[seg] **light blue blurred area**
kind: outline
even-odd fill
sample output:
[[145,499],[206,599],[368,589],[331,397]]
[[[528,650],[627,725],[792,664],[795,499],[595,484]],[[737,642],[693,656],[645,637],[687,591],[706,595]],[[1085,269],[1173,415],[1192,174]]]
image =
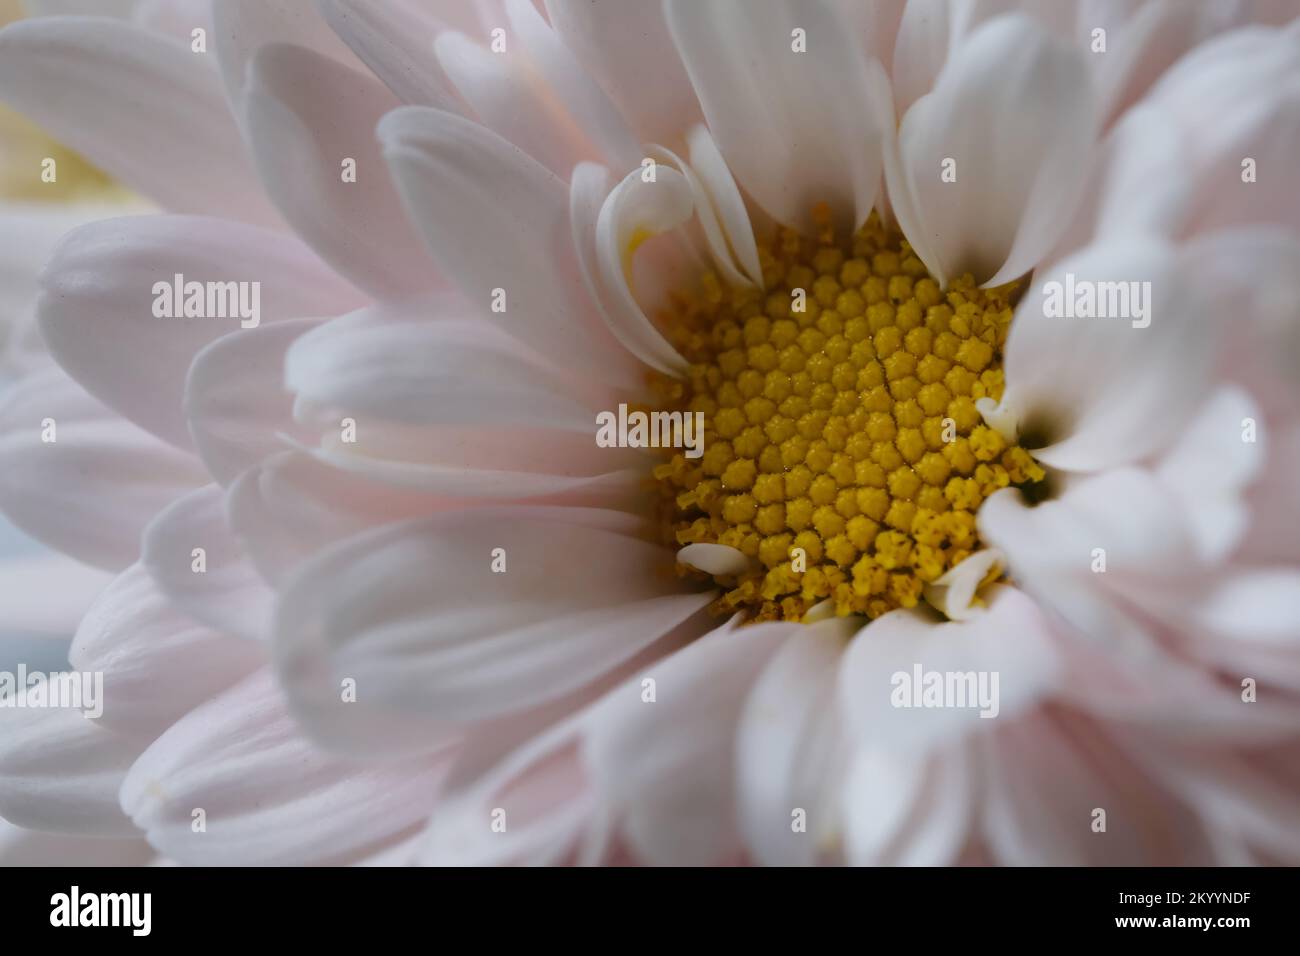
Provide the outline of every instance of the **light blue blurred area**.
[[[71,634],[64,638],[7,631],[0,623],[0,670],[13,672],[19,662],[25,663],[29,670],[51,671],[66,667]],[[36,556],[49,552],[47,548],[29,537],[0,514],[0,562],[27,556]],[[4,374],[0,372],[0,401],[4,400],[5,394],[12,383]],[[0,608],[0,622],[5,621],[4,608]]]

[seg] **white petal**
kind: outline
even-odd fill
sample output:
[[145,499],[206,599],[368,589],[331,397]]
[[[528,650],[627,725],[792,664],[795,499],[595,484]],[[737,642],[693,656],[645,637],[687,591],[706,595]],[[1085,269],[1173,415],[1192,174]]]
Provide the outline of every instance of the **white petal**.
[[301,452],[283,452],[244,474],[232,484],[227,497],[228,523],[265,579],[277,584],[300,563],[330,545],[373,527],[429,515],[458,505],[457,501],[378,484],[354,474],[337,469]]
[[288,43],[316,51],[358,71],[364,71],[364,67],[344,42],[332,31],[326,18],[320,15],[315,4],[305,4],[298,0],[222,0],[212,5],[214,50],[229,100],[234,107],[235,117],[242,122],[244,93],[248,67],[257,52],[264,46],[275,43]]
[[[644,485],[645,468],[627,466],[627,461],[606,458],[603,471],[589,453],[586,460],[569,458],[574,448],[557,449],[556,432],[540,432],[535,429],[483,429],[468,427],[442,429],[444,444],[436,449],[413,447],[413,442],[428,432],[370,428],[362,433],[378,439],[358,455],[355,445],[333,443],[318,449],[303,448],[327,465],[390,487],[445,497],[501,500],[532,499],[555,503],[624,508],[632,507]],[[432,460],[410,461],[401,456],[412,453],[432,456]]]
[[159,510],[205,480],[196,458],[167,444],[127,422],[87,394],[56,367],[30,375],[10,391],[0,408],[0,506],[17,526],[44,543],[96,567],[119,571],[137,558],[141,531]]
[[[611,300],[610,313],[630,315],[643,312],[632,287],[632,260],[638,244],[647,237],[667,232],[686,221],[692,214],[694,206],[691,190],[684,176],[669,167],[657,171],[655,182],[645,183],[639,170],[631,173],[613,189],[602,205],[596,226],[595,241],[597,267],[602,287]],[[615,324],[616,332],[634,329],[637,335],[629,348],[665,374],[683,375],[688,364],[645,317],[643,322]]]
[[[812,216],[816,204],[829,203],[842,236],[865,221],[874,203],[881,178],[880,144],[892,118],[878,111],[879,98],[887,96],[887,81],[878,63],[869,60],[831,6],[802,4],[789,0],[716,0],[706,3],[668,1],[664,11],[716,142],[742,186],[777,220],[807,232],[816,231]],[[794,29],[806,31],[807,51],[794,52]]]
[[562,122],[556,105],[529,75],[531,68],[522,49],[498,53],[485,48],[456,32],[444,32],[437,37],[434,48],[440,65],[484,125],[523,151],[559,177],[564,178],[577,162],[595,157],[596,152],[569,123]]
[[389,0],[317,0],[321,14],[335,32],[371,70],[403,103],[459,111],[463,106],[430,51],[439,26],[438,21],[417,5]]
[[[490,131],[450,114],[409,106],[389,114],[378,127],[385,154],[414,220],[438,263],[460,286],[470,304],[561,367],[579,368],[615,385],[636,381],[633,361],[604,328],[583,290],[575,254],[569,243],[568,195],[562,181]],[[503,291],[505,312],[489,311],[500,298],[493,290]]]
[[1300,574],[1290,568],[1260,568],[1229,575],[1222,575],[1203,593],[1191,600],[1186,615],[1189,622],[1224,639],[1236,641],[1246,640],[1275,644],[1292,651],[1300,637]]
[[713,138],[705,125],[694,126],[688,135],[690,165],[701,181],[719,219],[723,232],[740,267],[751,281],[762,287],[762,272],[752,225],[741,194]]
[[[691,193],[690,198],[698,223],[714,265],[721,274],[722,279],[730,286],[746,286],[752,284],[749,279],[738,270],[727,244],[727,239],[706,189],[695,171],[676,154],[664,147],[652,146],[646,152],[658,163],[665,164],[683,176]],[[632,176],[639,178],[639,174],[633,172]]]
[[[838,712],[828,702],[834,700],[834,689],[843,651],[857,624],[838,618],[797,629],[767,665],[746,701],[737,734],[737,796],[747,848],[757,862],[766,865],[807,865],[818,861],[825,848],[821,844],[835,837],[839,821],[834,816],[839,771],[843,755],[836,752],[840,733]],[[794,829],[795,811],[803,811],[806,830]],[[744,640],[743,631],[732,639]]]
[[720,628],[644,672],[657,683],[655,703],[644,703],[640,681],[632,681],[610,694],[589,714],[583,749],[593,786],[621,824],[621,833],[636,856],[648,865],[706,865],[724,860],[739,847],[739,821],[736,816],[735,742],[744,706],[756,679],[774,652],[799,626],[776,622],[739,629]]
[[979,586],[994,567],[1000,567],[1004,562],[1004,557],[995,549],[982,549],[965,558],[934,581],[926,585],[924,593],[927,601],[951,620],[965,620],[980,613],[973,603]]
[[933,93],[917,101],[903,118],[899,132],[901,166],[887,166],[891,201],[913,203],[915,217],[898,215],[909,238],[918,237],[927,267],[943,283],[969,271],[981,283],[997,285],[1025,274],[1048,252],[1080,198],[1091,158],[1095,124],[1086,68],[1080,55],[1026,18],[1001,17],[986,24],[962,42],[941,73]]
[[124,184],[175,212],[219,215],[263,225],[278,225],[282,221],[249,179],[251,170],[221,91],[220,80],[207,57],[193,54],[184,44],[121,21],[78,17],[18,22],[0,34],[0,97]]
[[[1061,676],[1060,660],[1047,632],[1046,618],[1032,599],[1006,585],[991,589],[988,609],[963,621],[945,622],[921,610],[895,610],[875,620],[857,635],[845,655],[839,683],[839,702],[860,745],[916,756],[951,741],[986,732],[1032,706],[1055,687]],[[945,707],[923,707],[923,693],[933,672],[943,680],[960,679],[966,702],[948,701]]]
[[[541,15],[531,0],[506,0],[506,9],[514,35],[525,49],[532,63],[567,111],[567,116],[558,121],[574,123],[588,142],[598,150],[599,156],[616,168],[627,168],[637,165],[641,158],[641,151],[635,136],[604,92],[578,62],[574,54]],[[567,176],[570,170],[565,168],[561,174]]]
[[[244,288],[251,297],[256,291],[260,322],[346,311],[360,303],[358,294],[333,275],[296,239],[220,220],[169,216],[123,218],[94,223],[73,231],[59,244],[43,276],[44,291],[38,307],[42,334],[54,358],[89,391],[129,419],[180,448],[193,447],[182,407],[186,376],[195,354],[210,342],[242,326],[242,317],[158,317],[154,308],[170,305],[177,274],[184,283],[255,283]],[[228,299],[226,312],[239,312]]]
[[510,337],[482,321],[454,317],[469,311],[462,302],[431,303],[428,314],[440,315],[439,321],[335,321],[300,339],[289,352],[284,369],[284,385],[299,396],[322,406],[338,409],[364,423],[378,419],[415,425],[525,425],[546,429],[565,429],[591,437],[597,408],[575,396],[576,384],[565,380]]
[[[121,789],[121,804],[156,849],[179,862],[200,865],[296,865],[345,863],[369,855],[409,835],[429,814],[452,744],[428,759],[402,764],[353,764],[322,754],[303,737],[283,705],[283,699],[267,671],[262,671],[186,716],[151,745],[133,765]],[[206,832],[194,832],[194,809],[205,811]]]
[[143,532],[141,563],[169,600],[190,616],[216,629],[256,641],[268,638],[274,594],[257,572],[225,522],[223,495],[219,486],[208,485],[182,498],[161,512]]
[[866,747],[854,756],[845,791],[845,856],[851,865],[953,866],[966,841],[976,799],[973,761],[966,747],[952,746],[924,756]]
[[894,48],[893,89],[898,115],[903,116],[913,103],[930,92],[947,59],[950,49],[958,38],[959,24],[954,23],[958,7],[950,0],[909,0],[903,11]]
[[748,569],[751,564],[749,558],[735,548],[724,545],[697,542],[681,548],[677,553],[678,562],[713,575],[738,574]]
[[[325,56],[300,47],[276,44],[261,48],[250,64],[245,92],[244,114],[254,160],[267,192],[290,224],[338,273],[378,296],[403,297],[438,287],[441,282],[408,222],[373,132],[381,117],[400,103],[383,85]],[[343,162],[355,161],[355,182],[344,177]]]
[[546,0],[545,5],[549,20],[558,35],[619,108],[640,141],[678,144],[688,127],[699,120],[701,114],[691,84],[677,54],[665,22],[662,5],[634,0],[607,0],[598,4],[580,0]]
[[1029,507],[1015,489],[1005,489],[986,499],[977,518],[981,539],[1003,551],[1013,572],[1046,571],[1102,580],[1104,575],[1092,572],[1095,548],[1104,548],[1106,575],[1135,576],[1188,565],[1194,558],[1195,552],[1185,511],[1151,472],[1125,467],[1074,480],[1057,498]]
[[[602,675],[693,616],[714,595],[684,592],[671,572],[672,554],[626,534],[636,522],[627,515],[583,509],[518,509],[455,512],[393,526],[346,541],[303,566],[284,589],[276,618],[276,665],[296,709],[321,737],[343,746],[375,736],[374,727],[384,727],[385,746],[408,749],[427,737],[426,727],[511,713],[563,695]],[[339,704],[338,685],[345,676],[357,680],[357,703]],[[430,569],[428,574],[410,575],[411,567]]]
[[298,319],[226,334],[197,352],[186,381],[184,410],[196,448],[211,476],[223,484],[229,484],[242,472],[286,448],[282,435],[287,433],[307,442],[315,436],[310,429],[296,425],[293,419],[293,399],[285,392],[284,367],[286,353],[297,340],[320,325],[319,319]]
[[1174,232],[1185,213],[1192,186],[1184,167],[1178,160],[1187,153],[1186,131],[1167,112],[1147,103],[1140,103],[1125,114],[1109,135],[1105,144],[1104,169],[1095,226],[1096,237],[1122,236],[1146,229],[1164,233]]
[[620,273],[615,273],[615,289],[607,289],[599,251],[598,223],[611,191],[607,168],[591,163],[582,163],[573,172],[570,196],[570,219],[576,256],[585,287],[611,334],[633,355],[650,367],[673,367],[683,362],[652,323],[631,293],[626,280]]
[[[1060,469],[1090,471],[1136,461],[1170,444],[1190,419],[1206,391],[1217,335],[1212,324],[1217,302],[1177,260],[1173,248],[1155,239],[1100,242],[1058,263],[1048,274],[1039,275],[1019,306],[1005,348],[1006,389],[1000,405],[1020,422],[1020,431],[1048,442],[1028,449],[1042,462]],[[1128,316],[1070,316],[1057,306],[1072,310],[1081,291],[1093,290],[1097,311],[1127,311]],[[1113,291],[1127,294],[1116,300]]]

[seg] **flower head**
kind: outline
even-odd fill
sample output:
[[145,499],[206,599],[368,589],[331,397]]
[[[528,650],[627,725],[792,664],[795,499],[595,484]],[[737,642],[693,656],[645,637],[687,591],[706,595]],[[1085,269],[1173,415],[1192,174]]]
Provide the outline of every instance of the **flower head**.
[[[0,94],[166,211],[93,223],[66,236],[44,269],[38,315],[47,354],[0,412],[3,508],[34,535],[118,575],[80,624],[71,663],[107,674],[104,719],[40,713],[0,743],[0,813],[22,826],[116,834],[136,831],[180,862],[1045,862],[1273,861],[1294,859],[1296,548],[1278,530],[1299,504],[1282,478],[1295,447],[1295,368],[1272,358],[1296,345],[1300,213],[1281,169],[1296,147],[1300,30],[1265,3],[1253,25],[1207,4],[1133,4],[1103,20],[1075,5],[795,0],[397,4],[355,0],[142,4],[136,20],[41,18],[0,32]],[[599,442],[594,424],[617,409],[668,427]],[[257,317],[211,309],[244,283],[257,287]],[[29,423],[53,416],[62,430],[57,450],[40,449]],[[1222,122],[1207,128],[1197,109],[1223,89]],[[49,739],[66,740],[58,768],[33,757]]]

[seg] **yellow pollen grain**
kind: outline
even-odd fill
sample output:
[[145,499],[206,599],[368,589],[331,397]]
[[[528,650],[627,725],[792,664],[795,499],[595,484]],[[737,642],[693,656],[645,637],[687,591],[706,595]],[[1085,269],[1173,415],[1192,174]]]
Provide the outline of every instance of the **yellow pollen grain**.
[[874,213],[845,249],[831,243],[829,226],[813,241],[786,229],[759,245],[764,289],[731,288],[709,273],[697,293],[676,295],[660,321],[670,340],[691,365],[685,383],[659,376],[652,379],[664,408],[705,412],[705,453],[693,461],[679,451],[655,470],[666,540],[675,547],[696,542],[728,544],[751,558],[751,570],[715,579],[724,589],[717,611],[746,611],[752,620],[801,619],[811,607],[830,598],[838,614],[877,615],[918,604],[924,587],[980,547],[974,517],[983,500],[1000,488],[1042,481],[1045,473],[1029,454],[984,424],[974,402],[1002,396],[1001,356],[1019,284],[984,290],[964,275],[943,291],[899,234],[884,227]]

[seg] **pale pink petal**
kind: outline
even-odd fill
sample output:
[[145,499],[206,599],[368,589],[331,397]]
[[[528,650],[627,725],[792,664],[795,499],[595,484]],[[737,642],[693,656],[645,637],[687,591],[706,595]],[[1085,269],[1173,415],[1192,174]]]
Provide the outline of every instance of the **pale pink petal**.
[[[182,863],[202,865],[296,865],[345,863],[366,857],[408,836],[428,816],[455,742],[446,742],[441,751],[416,762],[366,764],[348,763],[321,753],[301,735],[269,673],[263,670],[181,719],[148,748],[133,765],[121,788],[121,805],[158,851]],[[204,830],[195,827],[195,811],[203,810]]]
[[146,745],[187,712],[243,678],[265,663],[266,651],[258,645],[216,632],[185,617],[168,602],[142,566],[137,564],[123,572],[92,605],[78,627],[69,652],[69,661],[78,671],[104,674],[103,714],[96,721],[106,729],[142,740]]
[[887,72],[892,69],[897,38],[902,19],[908,6],[908,0],[875,0],[867,5],[856,0],[836,0],[847,23],[856,30],[860,41],[868,54],[879,60]]
[[[1138,760],[1103,726],[1069,714],[1038,711],[1008,722],[983,741],[984,780],[982,833],[995,860],[1002,865],[1045,866],[1186,864],[1210,862],[1205,837],[1199,822],[1170,789],[1153,776],[1151,762]],[[1105,812],[1105,831],[1094,830],[1097,809]]]
[[1267,434],[1247,442],[1244,430],[1247,422],[1258,420],[1259,413],[1249,394],[1239,386],[1224,386],[1210,395],[1183,435],[1161,460],[1156,469],[1157,475],[1182,503],[1200,555],[1207,562],[1220,561],[1240,541],[1251,520],[1245,491],[1265,461]]
[[[320,737],[344,744],[366,738],[368,726],[403,720],[402,734],[389,732],[383,746],[409,748],[422,740],[421,727],[505,715],[557,698],[602,675],[691,618],[711,600],[712,594],[686,592],[672,573],[673,554],[629,535],[637,523],[628,515],[584,509],[514,508],[451,513],[397,525],[346,541],[301,567],[283,590],[277,616],[275,647],[278,670],[296,709]],[[357,704],[339,704],[339,685],[347,677],[356,681]],[[412,577],[402,568],[429,568],[429,574]]]
[[1171,750],[1158,738],[1143,738],[1137,755],[1197,812],[1206,827],[1210,828],[1216,865],[1293,865],[1300,856],[1300,824],[1294,775],[1296,744],[1294,736],[1286,742],[1250,752],[1187,746]]
[[210,40],[213,29],[211,0],[135,0],[131,18],[135,23],[153,31],[178,39],[189,45],[193,45],[195,29],[203,29],[205,40]]
[[582,761],[580,746],[581,725],[572,719],[550,729],[493,766],[478,784],[463,792],[450,794],[435,813],[416,853],[416,862],[436,866],[558,865],[570,862],[601,811]]
[[[721,627],[665,659],[643,665],[633,678],[609,691],[600,701],[498,761],[487,774],[457,793],[432,821],[420,860],[433,864],[642,862],[652,865],[695,865],[733,861],[743,847],[737,818],[734,747],[741,710],[757,676],[796,625],[766,624],[740,629]],[[504,817],[505,831],[494,832],[493,821]],[[653,701],[647,698],[647,679],[654,681]]]
[[258,642],[268,637],[274,594],[258,573],[225,521],[224,497],[219,486],[209,484],[180,499],[160,513],[148,526],[143,533],[141,563],[166,597],[185,613],[213,628]]
[[[296,239],[221,220],[166,216],[120,218],[91,224],[71,232],[59,245],[43,277],[44,292],[39,305],[41,331],[52,354],[86,389],[129,419],[182,449],[193,447],[182,406],[186,376],[195,354],[209,343],[253,320],[239,317],[159,317],[172,303],[176,275],[185,283],[258,283],[243,287],[250,297],[257,291],[260,322],[339,313],[360,305],[358,294],[334,275]],[[236,313],[240,310],[228,299],[225,311]]]
[[[1090,64],[1098,91],[1099,115],[1105,127],[1111,125],[1123,111],[1134,105],[1171,66],[1199,41],[1200,20],[1205,16],[1205,5],[1154,0],[1125,12],[1119,5],[1081,22],[1085,29],[1105,29],[1107,46],[1104,53],[1091,55]],[[1108,18],[1106,12],[1119,14]]]
[[575,431],[591,439],[598,406],[580,397],[581,382],[567,380],[506,334],[478,319],[457,317],[471,312],[464,304],[453,300],[427,303],[424,315],[438,315],[438,321],[370,321],[370,316],[356,315],[327,325],[295,342],[284,366],[284,385],[302,400],[355,417],[362,428],[375,419],[414,425],[525,425],[543,429]]
[[[276,44],[262,47],[249,64],[243,109],[254,160],[267,192],[288,222],[339,274],[377,296],[400,298],[436,288],[442,283],[408,221],[373,132],[380,118],[401,102],[376,80],[311,50],[289,45]],[[349,160],[355,164],[355,182],[343,167]]]
[[[1183,175],[1189,175],[1196,189],[1181,209],[1177,226],[1182,234],[1244,224],[1271,223],[1293,227],[1300,214],[1300,201],[1291,179],[1294,157],[1300,146],[1300,32],[1251,28],[1231,32],[1198,47],[1172,67],[1151,90],[1146,102],[1165,113],[1182,128],[1187,149],[1180,157]],[[1254,180],[1249,182],[1242,165],[1248,158],[1254,162]],[[1212,130],[1206,128],[1206,117],[1215,118]]]
[[198,460],[130,424],[90,396],[56,367],[29,375],[0,402],[0,508],[20,528],[37,539],[85,563],[111,570],[120,570],[137,559],[141,531],[160,509],[205,481]]

